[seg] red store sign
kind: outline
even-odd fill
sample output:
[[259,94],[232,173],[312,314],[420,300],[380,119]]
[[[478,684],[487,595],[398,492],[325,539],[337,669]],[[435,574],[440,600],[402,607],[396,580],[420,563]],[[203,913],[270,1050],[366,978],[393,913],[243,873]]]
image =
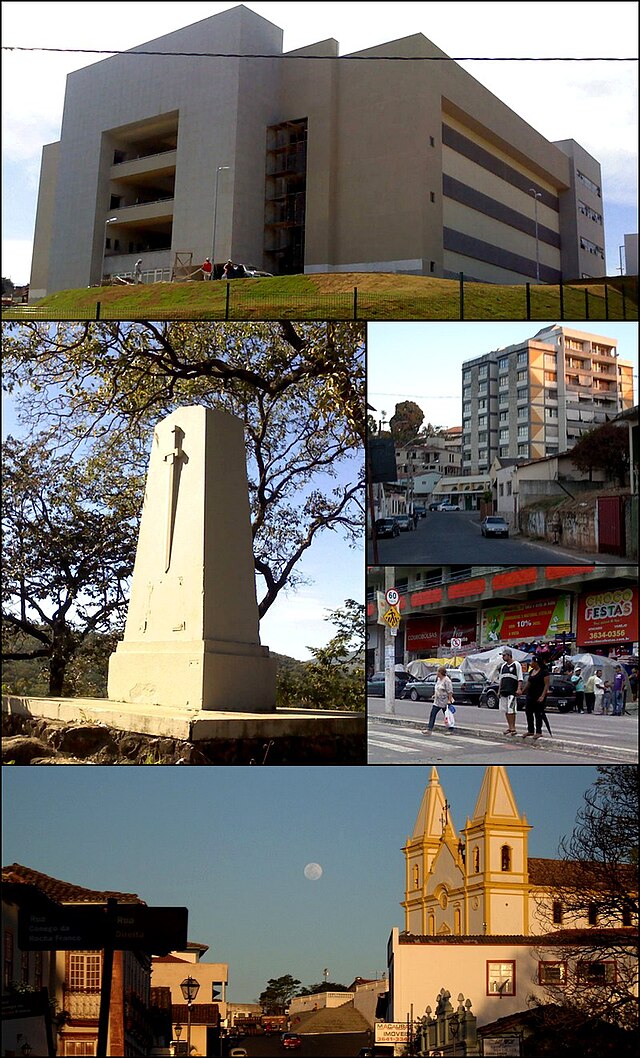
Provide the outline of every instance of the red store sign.
[[577,641],[580,645],[598,647],[638,641],[638,590],[636,586],[624,586],[605,590],[585,593],[579,597],[578,608]]
[[406,641],[405,646],[407,651],[414,651],[420,653],[436,651],[440,644],[440,617],[429,616],[408,617],[406,628]]
[[444,618],[442,627],[441,638],[441,646],[450,647],[452,638],[457,638],[461,640],[462,648],[464,648],[476,645],[476,625],[474,620],[467,617],[462,621],[457,623],[450,618]]

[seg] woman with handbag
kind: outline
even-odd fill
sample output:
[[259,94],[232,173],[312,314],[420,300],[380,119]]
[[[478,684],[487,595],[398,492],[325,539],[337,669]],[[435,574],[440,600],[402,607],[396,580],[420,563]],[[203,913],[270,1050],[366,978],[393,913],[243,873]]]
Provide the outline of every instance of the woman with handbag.
[[433,704],[429,720],[428,727],[423,733],[431,736],[437,716],[440,711],[445,712],[448,706],[452,704],[454,700],[453,693],[453,686],[451,680],[447,675],[446,666],[440,666],[437,671],[437,675],[434,689]]

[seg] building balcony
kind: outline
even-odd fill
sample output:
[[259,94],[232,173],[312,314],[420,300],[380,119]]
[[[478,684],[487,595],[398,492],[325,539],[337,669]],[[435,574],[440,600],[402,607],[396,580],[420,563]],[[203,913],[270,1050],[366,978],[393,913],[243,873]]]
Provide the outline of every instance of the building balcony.
[[169,197],[148,202],[144,202],[118,207],[110,211],[109,217],[105,217],[105,223],[108,218],[111,222],[106,228],[112,232],[128,225],[142,225],[150,223],[172,222],[174,209],[174,197]]
[[125,160],[114,164],[110,167],[110,180],[126,180],[134,177],[145,176],[153,174],[162,175],[167,175],[175,171],[177,160],[177,150],[172,150]]
[[100,1004],[100,992],[79,992],[65,990],[63,1003],[64,1009],[69,1013],[71,1020],[98,1020]]

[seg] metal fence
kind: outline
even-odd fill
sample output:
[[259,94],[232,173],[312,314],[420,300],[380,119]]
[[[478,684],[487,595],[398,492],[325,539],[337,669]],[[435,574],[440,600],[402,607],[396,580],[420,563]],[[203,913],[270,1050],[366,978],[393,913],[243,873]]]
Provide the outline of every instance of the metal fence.
[[389,320],[480,321],[485,320],[544,321],[581,320],[590,321],[637,320],[637,279],[618,284],[604,282],[595,290],[586,285],[568,283],[545,286],[528,284],[507,288],[467,281],[461,273],[459,281],[422,295],[371,292],[355,287],[349,292],[331,293],[275,293],[267,298],[264,285],[258,290],[240,280],[215,282],[207,285],[210,302],[206,307],[184,304],[158,305],[122,306],[119,301],[105,302],[100,300],[67,310],[35,305],[15,306],[4,311],[3,319],[60,320],[176,319],[221,320]]

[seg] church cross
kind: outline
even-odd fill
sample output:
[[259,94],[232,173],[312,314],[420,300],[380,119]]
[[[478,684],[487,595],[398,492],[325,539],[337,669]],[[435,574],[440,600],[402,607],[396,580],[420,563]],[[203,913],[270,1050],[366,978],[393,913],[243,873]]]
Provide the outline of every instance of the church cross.
[[169,463],[169,472],[167,498],[165,532],[165,573],[170,569],[171,554],[177,499],[181,462],[187,462],[188,458],[182,448],[182,440],[185,434],[178,426],[174,426],[172,430],[173,438],[173,450],[164,456],[164,461]]
[[448,822],[448,814],[450,806],[449,802],[445,799],[443,807],[443,812],[441,815],[440,820],[442,828],[442,832],[444,833],[446,829]]

